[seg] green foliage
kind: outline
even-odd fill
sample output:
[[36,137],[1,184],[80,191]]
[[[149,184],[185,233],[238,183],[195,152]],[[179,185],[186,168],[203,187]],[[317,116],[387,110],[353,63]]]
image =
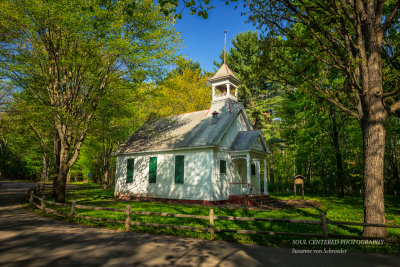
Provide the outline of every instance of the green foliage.
[[177,67],[167,74],[165,78],[156,84],[152,83],[144,84],[143,87],[147,93],[142,94],[144,98],[143,103],[146,107],[148,118],[153,119],[202,110],[209,108],[211,100],[211,89],[208,83],[208,74],[204,74],[200,67],[199,63],[186,60],[181,60],[177,62]]
[[[284,149],[274,151],[275,171],[275,177],[278,183],[275,187],[278,191],[292,190],[293,182],[293,176],[300,173],[306,177],[306,187],[313,192],[321,192],[326,191],[326,181],[323,180],[325,174],[331,192],[336,192],[339,185],[337,166],[335,156],[335,150],[332,139],[332,120],[330,112],[331,107],[323,99],[314,99],[309,95],[300,90],[289,90],[282,94],[283,99],[276,115],[280,117],[280,124],[282,136],[286,141]],[[360,154],[362,150],[361,133],[357,121],[346,118],[345,114],[340,114],[339,119],[339,142],[344,164],[346,191],[352,190],[357,193],[362,187],[361,180],[362,168],[362,157]],[[326,168],[324,175],[323,166]]]

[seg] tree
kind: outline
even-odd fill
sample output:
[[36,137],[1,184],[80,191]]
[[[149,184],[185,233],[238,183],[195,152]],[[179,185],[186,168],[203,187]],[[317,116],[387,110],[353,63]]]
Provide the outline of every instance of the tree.
[[[389,114],[400,108],[399,90],[393,86],[382,86],[386,76],[382,70],[389,60],[395,60],[399,53],[389,54],[389,58],[383,61],[385,41],[391,32],[398,37],[399,13],[400,1],[363,1],[359,0],[351,1],[329,1],[325,0],[309,1],[285,0],[267,1],[252,0],[249,4],[251,15],[250,19],[266,30],[267,35],[272,38],[285,37],[281,39],[275,39],[279,45],[291,49],[291,58],[276,56],[281,60],[280,70],[285,69],[293,78],[285,81],[298,84],[299,80],[308,83],[308,90],[315,95],[322,97],[348,114],[358,119],[362,128],[363,140],[364,170],[364,222],[369,223],[385,223],[383,187],[385,139],[385,122]],[[321,83],[321,72],[331,72],[331,68],[342,74],[346,81],[341,85],[333,86],[328,83]],[[363,235],[374,237],[386,237],[386,228],[364,227]],[[281,68],[284,63],[286,68]]]
[[58,202],[65,202],[65,188],[67,174],[76,161],[90,126],[96,115],[96,110],[106,94],[112,92],[112,88],[123,81],[134,82],[142,80],[148,73],[157,74],[160,65],[170,63],[179,44],[178,36],[170,26],[173,22],[171,16],[162,15],[158,7],[149,0],[137,2],[128,0],[116,1],[70,1],[18,0],[16,1],[4,1],[0,3],[1,25],[8,28],[3,31],[19,34],[8,34],[0,43],[1,74],[32,97],[47,115],[44,119],[51,121],[53,134],[54,176],[53,194]]
[[211,102],[211,90],[208,82],[209,74],[203,74],[199,64],[188,60],[182,60],[178,62],[177,67],[168,74],[166,78],[161,81],[157,84],[149,84],[147,85],[153,88],[147,91],[149,92],[146,103],[149,108],[148,112],[150,120],[151,119],[170,116],[190,112],[208,109]]
[[76,175],[92,173],[93,180],[103,185],[105,189],[112,185],[114,180],[114,173],[113,171],[115,163],[112,157],[112,153],[117,147],[122,142],[136,129],[144,122],[147,116],[147,107],[143,105],[144,98],[140,91],[141,84],[122,84],[124,85],[112,87],[113,89],[100,104],[96,112],[97,119],[91,124],[86,142],[83,144],[80,156],[72,171],[72,175]]

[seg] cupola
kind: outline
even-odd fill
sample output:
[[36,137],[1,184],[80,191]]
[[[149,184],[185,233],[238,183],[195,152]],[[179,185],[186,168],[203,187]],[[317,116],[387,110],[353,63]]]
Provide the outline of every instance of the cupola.
[[237,95],[238,91],[237,89],[240,82],[226,64],[225,62],[209,81],[212,86],[212,102],[220,101],[223,100],[230,99],[237,102]]
[[226,63],[226,30],[225,32],[224,56],[224,63],[216,73],[209,80],[212,86],[212,103],[220,101],[230,99],[237,103],[238,91],[238,86],[240,82],[229,68]]

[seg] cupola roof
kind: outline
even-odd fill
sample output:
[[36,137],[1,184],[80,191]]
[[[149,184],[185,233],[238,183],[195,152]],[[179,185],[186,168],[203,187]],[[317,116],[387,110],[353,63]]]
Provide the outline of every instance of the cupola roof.
[[214,75],[214,76],[209,79],[210,82],[212,82],[224,79],[224,78],[228,78],[232,79],[234,83],[239,84],[240,84],[240,82],[229,68],[225,62],[220,68]]

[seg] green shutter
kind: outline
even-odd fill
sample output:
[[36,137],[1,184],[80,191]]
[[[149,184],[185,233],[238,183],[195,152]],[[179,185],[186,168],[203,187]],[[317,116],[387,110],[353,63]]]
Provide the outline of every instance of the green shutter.
[[184,157],[183,155],[179,155],[175,157],[175,183],[184,183]]
[[251,164],[251,175],[255,175],[256,173],[256,171],[255,164]]
[[220,173],[222,174],[226,174],[226,161],[224,160],[220,160]]
[[157,169],[157,157],[152,157],[150,158],[149,167],[149,183],[156,183]]
[[133,179],[134,165],[134,159],[131,158],[127,160],[127,170],[126,183],[133,183]]

